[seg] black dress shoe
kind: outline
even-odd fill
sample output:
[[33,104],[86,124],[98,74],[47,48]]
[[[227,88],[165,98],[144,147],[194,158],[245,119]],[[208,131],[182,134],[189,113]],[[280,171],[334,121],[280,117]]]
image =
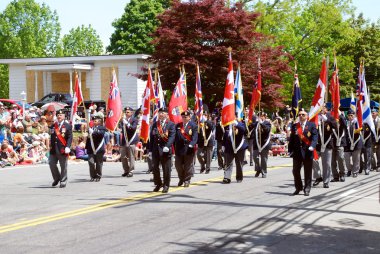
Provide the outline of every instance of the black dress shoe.
[[300,190],[297,190],[291,195],[295,196],[293,195],[298,195],[300,192]]
[[339,178],[335,178],[330,181],[331,182],[339,182],[341,180]]
[[231,183],[231,180],[227,178],[224,178],[223,181],[224,184],[228,184]]
[[205,174],[209,174],[210,172],[210,170],[206,170],[205,173]]
[[178,186],[182,186],[184,182],[181,180],[178,182]]
[[369,171],[367,171],[366,170],[365,175],[369,175]]
[[52,184],[52,187],[54,187],[58,185],[59,181],[58,179],[56,182],[55,180]]
[[168,186],[164,186],[162,192],[163,193],[168,193],[169,187]]
[[250,162],[250,166],[253,166],[253,162]]
[[340,180],[339,178],[340,182],[345,182],[345,177],[344,176],[340,176]]
[[66,186],[66,182],[61,182],[60,184],[60,188],[65,188]]
[[190,183],[189,181],[185,181],[184,183],[184,187],[189,187]]
[[92,178],[91,177],[90,182],[92,182],[96,179],[94,178]]
[[201,174],[205,172],[205,169],[201,169],[200,172]]
[[160,185],[156,185],[156,186],[153,191],[154,192],[158,192],[162,186]]
[[127,175],[127,177],[133,177],[133,172],[129,172]]
[[123,172],[122,177],[126,177],[128,174],[129,173],[124,173]]
[[329,188],[329,187],[328,183],[324,183],[323,186],[323,188]]
[[355,178],[359,175],[357,173],[353,173],[352,176],[354,178]]
[[309,192],[304,192],[304,196],[309,196],[310,195]]
[[361,174],[363,170],[361,168],[358,173]]
[[313,184],[313,186],[316,186],[320,184],[318,183],[320,183],[324,180],[321,178],[317,178]]
[[99,182],[100,181],[100,177],[96,177],[98,178],[95,178],[95,182]]
[[256,171],[255,176],[256,177],[258,177],[260,175],[261,171]]
[[353,172],[349,171],[347,173],[347,177],[350,177],[352,173]]

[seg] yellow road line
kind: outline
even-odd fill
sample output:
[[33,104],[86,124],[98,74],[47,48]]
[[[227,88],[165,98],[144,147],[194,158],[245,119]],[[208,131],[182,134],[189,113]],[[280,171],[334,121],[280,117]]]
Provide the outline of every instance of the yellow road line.
[[[101,203],[83,208],[48,216],[38,218],[24,221],[12,224],[5,225],[0,227],[0,234],[25,228],[47,223],[88,213],[94,212],[113,207],[123,204],[126,204],[141,200],[158,196],[166,195],[160,192],[150,192],[116,200]],[[212,178],[192,183],[188,188],[197,187],[195,186],[205,185],[211,182],[221,181],[224,177],[219,177],[215,178]],[[291,164],[287,165],[276,166],[272,167],[268,167],[268,170],[272,170],[291,166]],[[185,187],[173,187],[175,188],[170,188],[169,192],[174,192],[185,189]],[[256,172],[254,171],[244,171],[244,175],[250,175]]]

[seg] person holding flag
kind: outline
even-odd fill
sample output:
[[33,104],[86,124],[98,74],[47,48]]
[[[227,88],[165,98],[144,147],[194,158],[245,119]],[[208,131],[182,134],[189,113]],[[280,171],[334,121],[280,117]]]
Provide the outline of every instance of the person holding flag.
[[214,123],[210,120],[209,115],[207,111],[203,111],[203,118],[205,119],[200,125],[198,136],[198,140],[197,145],[198,143],[197,156],[198,160],[201,166],[201,168],[200,173],[204,173],[208,174],[210,172],[212,156],[213,149],[214,143],[214,127],[215,129]]
[[181,114],[183,121],[177,124],[176,128],[175,147],[175,165],[178,175],[179,180],[178,185],[179,186],[189,187],[191,178],[194,173],[194,166],[195,146],[197,142],[198,135],[197,126],[195,123],[190,120],[191,114],[189,110],[182,112]]
[[267,113],[263,112],[259,113],[258,121],[253,123],[253,156],[255,164],[255,172],[256,170],[255,178],[262,174],[262,178],[266,178],[267,174],[267,163],[269,152],[271,148],[271,141],[270,143],[271,135],[271,131],[272,125],[267,117]]
[[[347,117],[348,121],[347,120],[346,141],[346,145],[344,149],[344,153],[347,170],[347,176],[350,176],[357,177],[360,167],[360,158],[361,150],[363,146],[363,142],[362,137],[360,133],[361,129],[360,130],[358,121],[355,117],[355,112],[349,109],[347,113]],[[352,164],[350,163],[352,158]]]

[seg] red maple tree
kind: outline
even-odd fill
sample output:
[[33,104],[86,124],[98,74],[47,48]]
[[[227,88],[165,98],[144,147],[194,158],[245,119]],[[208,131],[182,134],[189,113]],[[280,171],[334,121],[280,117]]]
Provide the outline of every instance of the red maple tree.
[[201,74],[203,98],[205,103],[212,103],[211,100],[218,101],[222,100],[228,64],[228,47],[232,48],[232,55],[235,72],[240,61],[245,102],[245,106],[249,104],[253,86],[258,70],[257,62],[260,56],[263,81],[263,87],[261,108],[272,109],[283,106],[283,99],[279,90],[283,88],[281,84],[281,73],[290,71],[288,61],[290,56],[283,52],[281,47],[270,47],[268,41],[273,39],[255,31],[254,23],[259,14],[244,10],[242,4],[238,3],[232,8],[226,7],[224,0],[210,0],[183,2],[174,0],[171,7],[158,17],[160,24],[157,30],[153,33],[155,50],[149,60],[157,65],[160,71],[164,88],[172,90],[179,76],[179,66],[184,65],[187,73],[188,97],[193,96],[195,81],[195,65],[198,61]]

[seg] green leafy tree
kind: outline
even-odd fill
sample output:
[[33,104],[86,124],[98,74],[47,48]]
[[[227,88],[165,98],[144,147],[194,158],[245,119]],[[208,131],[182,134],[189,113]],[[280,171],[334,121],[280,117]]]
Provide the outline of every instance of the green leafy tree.
[[62,42],[63,50],[63,56],[80,56],[97,55],[101,55],[103,52],[103,44],[99,36],[96,32],[96,30],[89,25],[87,28],[83,25],[76,28],[71,29],[68,34],[63,36]]
[[151,33],[154,32],[158,25],[157,15],[163,12],[170,4],[170,0],[132,0],[125,6],[125,11],[121,18],[114,21],[112,25],[116,28],[110,39],[110,44],[107,48],[107,52],[111,52],[113,54],[124,54],[153,53],[154,48],[150,43],[152,40]]
[[[355,29],[351,25],[351,20],[346,18],[352,16],[353,9],[350,0],[302,0],[300,1],[292,0],[259,1],[255,5],[255,9],[262,14],[259,18],[257,25],[260,31],[264,33],[276,37],[273,41],[275,45],[283,45],[285,51],[292,55],[297,64],[300,83],[302,91],[304,106],[308,107],[313,96],[318,79],[323,55],[330,56],[330,74],[331,72],[333,57],[333,51],[335,50],[337,54],[340,76],[342,90],[341,95],[346,96],[355,84],[353,77],[354,64],[352,55],[348,54],[343,49],[346,45],[355,44],[358,35]],[[285,74],[284,77],[287,82],[283,93],[288,100],[291,101],[291,89],[293,82],[293,75]]]
[[[0,58],[19,58],[36,57],[55,56],[58,48],[61,28],[58,19],[57,13],[53,11],[45,4],[39,4],[32,0],[13,0],[0,15]],[[9,93],[8,72],[8,66],[0,66],[0,97],[8,97]]]

